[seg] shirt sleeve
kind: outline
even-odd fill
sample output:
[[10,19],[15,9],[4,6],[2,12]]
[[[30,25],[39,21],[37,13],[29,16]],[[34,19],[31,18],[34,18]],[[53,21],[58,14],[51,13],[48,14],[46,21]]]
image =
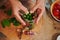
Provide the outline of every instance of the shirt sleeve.
[[7,2],[9,0],[0,0],[0,6],[1,6]]

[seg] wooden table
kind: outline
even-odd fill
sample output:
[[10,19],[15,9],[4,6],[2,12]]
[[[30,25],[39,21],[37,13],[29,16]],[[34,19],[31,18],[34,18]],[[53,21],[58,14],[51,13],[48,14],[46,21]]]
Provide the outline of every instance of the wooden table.
[[[45,12],[37,25],[34,25],[35,28],[33,30],[35,33],[36,34],[32,36],[28,36],[24,35],[22,36],[22,40],[52,40],[52,36],[56,33],[60,33],[60,30],[53,28],[56,26],[53,26],[57,24],[58,27],[58,24],[60,28],[60,23],[58,23],[54,21],[48,16],[46,12]],[[15,26],[11,24],[11,27],[7,28],[9,27],[3,28],[1,27],[1,23],[0,25],[0,32],[4,33],[8,38],[7,40],[19,40],[19,39],[16,32]],[[1,10],[0,13],[0,24],[1,22],[2,19],[7,17]],[[54,25],[54,23],[55,23],[55,24]],[[20,27],[20,26],[19,25],[19,27]]]

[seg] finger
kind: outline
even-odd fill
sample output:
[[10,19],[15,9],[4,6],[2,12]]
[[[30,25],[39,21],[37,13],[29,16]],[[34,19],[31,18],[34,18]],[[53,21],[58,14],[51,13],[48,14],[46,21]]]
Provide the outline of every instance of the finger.
[[[38,17],[36,21],[36,23],[37,25],[39,21],[45,11],[45,0],[42,0],[40,3],[39,9],[40,7],[42,11],[41,12]],[[42,4],[42,5],[41,6],[41,4]]]
[[36,4],[35,5],[31,10],[31,11],[29,12],[34,13],[36,9],[40,6],[45,5],[45,0],[36,0]]
[[18,12],[20,10],[19,5],[21,5],[18,1],[18,3],[17,5],[14,1],[14,3],[12,3],[12,6],[13,12],[16,18],[22,25],[26,25],[24,20],[22,20],[22,19]]
[[37,16],[34,20],[35,24],[36,23],[38,18],[41,13],[42,10],[39,8],[36,10],[36,14]]
[[25,7],[21,4],[20,3],[21,7],[20,5],[21,10],[23,10],[26,14],[29,13],[27,8]]
[[40,4],[38,8],[42,10],[41,11],[37,10],[38,15],[39,14],[37,18],[36,17],[35,21],[37,25],[39,21],[43,14],[45,10],[45,0],[39,1],[41,0],[36,0],[36,4]]
[[30,13],[34,13],[35,11],[39,6],[39,5],[40,4],[36,5],[30,10]]
[[30,13],[34,13],[35,11],[38,7],[37,5],[38,1],[39,0],[36,0],[36,1],[35,5],[31,8]]
[[[24,7],[20,1],[16,0],[14,0],[12,3],[13,7],[14,5],[13,9],[14,7],[22,10],[26,13],[28,13],[28,12],[27,8]],[[11,0],[11,1],[12,1],[13,0]]]
[[39,1],[41,0],[36,0],[36,2],[34,6],[30,11],[30,13],[34,13],[39,6],[40,6]]
[[[40,13],[38,9],[38,12],[39,14],[36,20],[36,23],[37,25],[42,16],[45,10],[45,9],[44,7],[41,11]],[[43,10],[43,11],[42,12],[42,10]]]
[[15,9],[14,11],[13,11],[16,18],[22,25],[26,25],[25,21],[22,19],[18,12],[19,11]]
[[26,13],[24,14],[28,14],[29,13],[27,9],[28,8],[22,7],[21,11],[22,10]]

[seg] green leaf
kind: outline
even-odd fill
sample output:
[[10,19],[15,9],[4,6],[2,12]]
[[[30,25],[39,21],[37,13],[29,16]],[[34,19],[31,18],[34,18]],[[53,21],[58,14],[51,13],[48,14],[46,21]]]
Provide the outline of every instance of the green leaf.
[[14,26],[19,26],[21,24],[14,18],[10,18],[9,22],[10,20],[11,24],[12,22]]
[[13,25],[18,26],[21,24],[17,21],[15,19],[13,22]]
[[17,22],[13,22],[14,27],[15,26],[19,26],[21,24]]
[[17,19],[13,18],[15,17],[9,19],[9,20],[11,23],[15,20]]
[[6,11],[7,10],[3,11],[9,16],[13,15],[12,14],[12,9],[10,9]]
[[33,18],[31,14],[27,14],[26,17],[27,20],[33,20]]
[[8,26],[9,28],[10,24],[9,20],[5,19],[1,22],[3,28],[5,28],[5,26]]

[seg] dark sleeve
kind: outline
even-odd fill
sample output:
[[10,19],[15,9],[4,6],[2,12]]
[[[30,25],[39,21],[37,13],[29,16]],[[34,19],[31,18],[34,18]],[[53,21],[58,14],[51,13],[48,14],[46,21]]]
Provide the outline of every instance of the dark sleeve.
[[7,2],[9,0],[0,0],[0,6],[1,6]]

